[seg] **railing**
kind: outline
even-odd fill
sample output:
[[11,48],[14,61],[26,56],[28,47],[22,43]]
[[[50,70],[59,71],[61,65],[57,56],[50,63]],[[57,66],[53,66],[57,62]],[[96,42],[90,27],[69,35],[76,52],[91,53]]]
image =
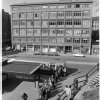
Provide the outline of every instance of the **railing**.
[[88,81],[88,78],[92,75],[97,71],[99,70],[99,63],[94,67],[86,74],[82,76],[75,78],[73,84],[71,84],[71,87],[73,98],[81,88],[82,86],[83,88],[84,84],[85,86]]

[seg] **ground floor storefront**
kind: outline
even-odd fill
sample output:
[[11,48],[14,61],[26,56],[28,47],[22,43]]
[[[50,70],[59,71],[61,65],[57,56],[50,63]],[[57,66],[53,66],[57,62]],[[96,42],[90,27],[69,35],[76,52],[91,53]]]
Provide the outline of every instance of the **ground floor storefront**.
[[58,45],[44,45],[34,44],[36,45],[30,44],[26,44],[22,43],[24,44],[14,44],[14,48],[19,49],[22,51],[27,51],[38,52],[42,52],[46,53],[51,52],[56,52],[60,54],[75,53],[81,53],[86,54],[90,54],[90,47],[89,46],[85,46],[71,45],[64,45],[66,46]]

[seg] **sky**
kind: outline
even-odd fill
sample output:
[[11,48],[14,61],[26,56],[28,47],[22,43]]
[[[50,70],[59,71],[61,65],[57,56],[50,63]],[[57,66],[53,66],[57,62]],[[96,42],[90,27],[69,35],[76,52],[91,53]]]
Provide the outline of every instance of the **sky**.
[[[38,1],[38,2],[42,1],[40,2],[45,1],[50,1],[48,2],[53,1],[57,1],[59,0],[2,0],[2,9],[6,10],[5,11],[10,13],[11,12],[10,9],[10,5],[14,4],[12,3],[25,2],[23,1],[29,2],[33,2],[31,1],[37,2]],[[93,8],[93,16],[98,16],[99,14],[99,2],[100,4],[99,0],[93,0],[96,2],[92,5],[94,5]],[[67,1],[68,0],[66,0],[66,1]]]

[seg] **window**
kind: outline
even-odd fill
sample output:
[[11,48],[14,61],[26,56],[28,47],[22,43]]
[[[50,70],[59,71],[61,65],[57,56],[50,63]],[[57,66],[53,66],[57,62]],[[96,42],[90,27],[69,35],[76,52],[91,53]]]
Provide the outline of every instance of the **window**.
[[80,4],[76,4],[76,8],[80,8]]
[[73,6],[71,4],[67,4],[66,7],[67,8],[71,8]]
[[56,20],[50,20],[49,23],[50,26],[52,26],[56,25]]
[[43,8],[44,9],[45,9],[49,7],[45,5],[41,7]]
[[27,42],[29,43],[33,42],[33,38],[29,37],[31,38],[27,38]]
[[44,37],[43,39],[42,37],[42,42],[48,43],[46,42],[48,42],[48,38]]
[[40,36],[40,32],[41,34],[40,30],[41,29],[34,29],[34,36]]
[[65,5],[58,5],[58,8],[65,8]]
[[26,13],[20,13],[19,16],[19,18],[25,19],[26,17]]
[[33,29],[27,29],[27,36],[33,36]]
[[83,20],[83,27],[87,27],[85,28],[90,27],[90,20]]
[[81,11],[74,11],[74,16],[81,16]]
[[90,29],[83,29],[82,35],[89,35],[90,33]]
[[34,40],[34,42],[40,42],[40,38],[39,37],[35,37]]
[[78,36],[79,35],[80,37],[81,33],[81,29],[74,29],[74,36]]
[[73,38],[73,43],[80,43],[80,38]]
[[41,16],[42,14],[42,19],[47,18],[48,18],[48,12],[42,12]]
[[41,17],[41,13],[39,12],[34,12],[34,19],[40,18]]
[[64,38],[57,38],[57,43],[64,43]]
[[19,29],[17,28],[18,29],[13,29],[13,36],[19,36]]
[[90,11],[83,11],[83,16],[90,16]]
[[26,25],[26,21],[22,21],[21,19],[20,24],[20,26],[23,27],[27,26]]
[[64,20],[57,20],[57,25],[64,25]]
[[17,11],[19,7],[12,7],[13,12],[14,11]]
[[26,29],[20,29],[20,36],[26,36]]
[[68,19],[66,20],[65,21],[65,25],[72,25],[72,19]]
[[48,29],[42,29],[42,36],[48,36]]
[[50,29],[50,36],[56,36],[56,29]]
[[72,36],[73,32],[73,30],[71,29],[66,29],[65,36],[69,36],[68,35]]
[[13,42],[17,43],[20,42],[20,38],[16,38],[18,37],[14,38],[13,37]]
[[33,19],[33,13],[27,13],[27,19]]
[[64,17],[64,12],[57,12],[57,17]]
[[82,43],[88,43],[89,42],[89,38],[82,38]]
[[27,27],[33,27],[33,21],[31,20],[29,21],[27,21]]
[[66,11],[66,16],[73,16],[73,12],[71,11]]
[[83,4],[83,8],[87,8],[91,7],[91,4]]
[[18,14],[17,13],[13,13],[12,16],[13,19],[18,18]]
[[18,20],[13,20],[13,26],[18,26],[19,24]]
[[50,38],[49,39],[49,43],[56,43],[56,38],[52,37]]
[[24,43],[26,42],[26,38],[21,38],[21,42],[25,42]]
[[49,14],[49,18],[56,18],[56,12],[50,12]]
[[72,42],[72,38],[65,38],[65,42],[71,43]]
[[81,25],[81,19],[75,19],[74,21],[74,25],[78,26]]
[[64,36],[64,29],[58,29],[57,32],[57,36]]
[[48,27],[48,21],[42,21],[42,26]]
[[26,7],[22,6],[18,8],[21,10],[26,10]]
[[33,10],[33,6],[27,6],[27,10]]
[[49,8],[53,8],[53,9],[57,7],[56,5],[52,5],[50,6],[49,7]]
[[40,27],[41,23],[40,21],[34,21],[34,27]]
[[36,9],[41,9],[41,6],[37,5],[39,6],[36,5],[35,4],[34,9],[38,10]]

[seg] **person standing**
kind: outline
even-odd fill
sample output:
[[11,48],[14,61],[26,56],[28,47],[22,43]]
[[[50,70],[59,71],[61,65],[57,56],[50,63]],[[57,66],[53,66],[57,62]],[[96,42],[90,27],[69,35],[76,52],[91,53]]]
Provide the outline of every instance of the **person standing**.
[[71,88],[66,85],[64,91],[66,92],[67,100],[70,100],[71,98]]

